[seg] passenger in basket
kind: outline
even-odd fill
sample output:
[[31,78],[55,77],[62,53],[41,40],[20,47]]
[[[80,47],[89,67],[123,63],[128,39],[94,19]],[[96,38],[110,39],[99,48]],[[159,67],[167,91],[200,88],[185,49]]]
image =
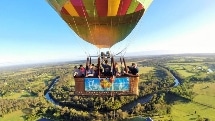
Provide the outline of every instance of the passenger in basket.
[[121,75],[119,66],[117,62],[115,62],[114,67],[115,65],[114,70],[114,75],[116,76],[120,76]]
[[129,68],[130,73],[134,75],[138,75],[139,70],[136,63],[132,63],[132,64]]
[[80,71],[77,67],[78,66],[74,66],[73,75],[75,77],[81,76],[81,72]]
[[105,60],[105,64],[103,63],[102,62],[102,66],[104,70],[104,76],[111,76],[111,67],[108,63],[108,60]]
[[86,72],[86,76],[90,76],[90,77],[94,76],[95,71],[94,70],[94,66],[93,65],[95,64],[90,64],[88,70]]
[[85,77],[86,69],[82,66],[84,65],[80,65],[79,70],[80,72],[82,77]]

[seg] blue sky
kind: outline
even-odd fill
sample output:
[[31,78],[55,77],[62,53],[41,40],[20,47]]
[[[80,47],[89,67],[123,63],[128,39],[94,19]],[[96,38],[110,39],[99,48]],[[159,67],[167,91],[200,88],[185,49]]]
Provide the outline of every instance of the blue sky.
[[[37,62],[46,61],[71,60],[83,57],[86,58],[86,52],[93,53],[98,52],[98,49],[82,40],[75,34],[45,0],[1,0],[0,9],[0,66],[8,64]],[[215,53],[215,48],[213,44],[215,40],[215,0],[154,0],[139,23],[133,31],[124,41],[113,46],[110,50],[116,53],[128,45],[127,53],[140,52],[144,51],[149,54],[156,52],[181,53],[190,53],[201,52],[206,53],[208,52]]]

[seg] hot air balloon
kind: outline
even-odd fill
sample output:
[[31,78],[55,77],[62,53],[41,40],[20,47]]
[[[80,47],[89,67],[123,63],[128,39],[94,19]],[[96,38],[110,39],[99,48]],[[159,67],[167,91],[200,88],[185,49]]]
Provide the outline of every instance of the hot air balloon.
[[[117,43],[124,40],[132,31],[138,23],[141,18],[145,12],[152,2],[152,0],[47,0],[48,2],[59,15],[77,35],[85,41],[94,45],[99,49],[104,48],[110,48]],[[85,78],[75,78],[76,88],[76,94],[84,95],[95,94],[105,94],[107,95],[111,93],[103,92],[105,93],[95,91],[89,92],[84,90],[87,83],[85,83],[89,77]],[[123,80],[129,80],[130,85],[129,90],[125,91],[128,94],[138,94],[138,86],[139,76],[131,76]],[[106,56],[102,54],[98,56],[98,66],[100,67],[101,59],[103,60],[105,58],[110,57],[110,55]],[[111,92],[123,94],[120,90],[115,90]],[[114,68],[114,60],[112,55],[111,57],[111,63]],[[86,66],[88,66],[91,62],[88,57]],[[125,61],[123,57],[124,67],[126,67]],[[116,77],[114,82],[118,82]],[[99,77],[103,76],[99,74]],[[118,78],[124,78],[123,76]]]

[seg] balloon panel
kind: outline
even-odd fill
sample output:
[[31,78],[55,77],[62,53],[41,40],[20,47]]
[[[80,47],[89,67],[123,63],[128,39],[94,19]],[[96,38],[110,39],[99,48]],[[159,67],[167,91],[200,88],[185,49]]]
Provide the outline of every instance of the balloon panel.
[[137,0],[48,0],[49,4],[54,8],[66,23],[73,29],[76,34],[84,40],[100,48],[109,48],[118,42],[126,38],[129,34],[134,28],[144,13],[151,0],[145,0],[141,2]]
[[143,12],[144,11],[140,11],[132,15],[114,17],[106,17],[88,18],[88,19],[87,23],[86,20],[83,18],[77,17],[73,17],[66,15],[61,15],[68,24],[75,32],[75,33],[88,42],[93,44],[97,46],[99,48],[108,48],[115,44],[116,43],[124,39],[133,29],[136,26],[137,22],[140,18]]

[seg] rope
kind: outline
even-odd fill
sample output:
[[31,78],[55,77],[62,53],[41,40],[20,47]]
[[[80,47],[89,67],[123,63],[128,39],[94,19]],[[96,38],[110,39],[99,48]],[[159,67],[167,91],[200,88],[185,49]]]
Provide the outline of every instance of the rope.
[[[124,56],[126,53],[128,48],[131,44],[132,43],[130,42],[134,42],[135,38],[133,41],[131,40],[136,37],[131,37],[133,36],[130,34],[130,37],[128,34],[128,37],[132,38],[132,39],[129,40],[129,38],[124,38],[128,40],[126,41],[125,40],[118,43],[117,44],[116,46],[113,46],[113,49],[117,48],[117,52],[118,51],[120,52],[116,53],[116,55],[121,54]],[[132,16],[132,20],[131,18],[130,23],[132,23],[134,19],[134,16]],[[142,14],[140,12],[139,15],[137,18],[140,18]],[[133,25],[129,24],[127,24],[131,27]],[[136,25],[138,22],[140,21],[136,21]],[[136,26],[135,29],[138,29]],[[119,17],[119,21],[120,23],[120,19]],[[123,2],[122,3],[123,5]],[[119,23],[118,24],[119,26]],[[125,48],[122,48],[123,47]]]
[[[125,55],[129,46],[131,45],[131,42],[134,42],[136,39],[133,40],[133,41],[130,40],[130,41],[129,40],[125,48],[124,48],[124,52],[125,52],[123,56]],[[140,31],[140,29],[138,28],[140,26],[136,25],[136,27],[135,28],[136,30]],[[139,17],[138,18],[142,16],[142,13],[139,13]],[[141,17],[139,21],[136,21],[136,24],[141,20]],[[131,23],[132,23],[133,19],[131,19]],[[132,38],[135,38],[135,37],[132,37]],[[145,12],[145,11],[144,11]],[[144,14],[144,13],[143,13]],[[132,17],[133,18],[133,17]],[[134,36],[134,35],[133,35]],[[130,36],[131,37],[131,36]]]

